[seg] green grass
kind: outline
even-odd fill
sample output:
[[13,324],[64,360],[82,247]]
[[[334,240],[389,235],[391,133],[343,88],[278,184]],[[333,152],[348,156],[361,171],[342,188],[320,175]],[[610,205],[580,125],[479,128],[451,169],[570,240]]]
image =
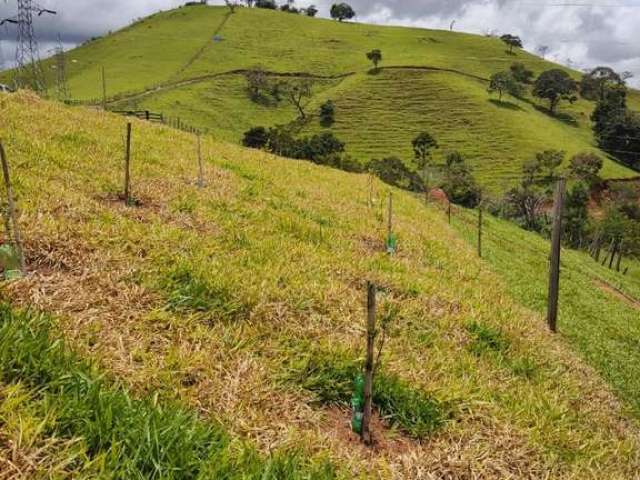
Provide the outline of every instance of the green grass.
[[103,478],[177,479],[216,478],[235,479],[336,478],[330,464],[312,466],[291,454],[277,453],[269,458],[263,458],[247,446],[237,450],[220,426],[203,422],[187,410],[176,406],[158,404],[157,399],[139,400],[131,398],[125,390],[109,384],[96,369],[67,350],[63,341],[52,337],[49,317],[37,314],[15,313],[4,304],[0,309],[0,379],[4,385],[21,384],[34,393],[29,401],[33,408],[55,412],[43,431],[48,437],[74,439],[79,442],[87,458],[86,463],[73,475],[97,475]]
[[[258,105],[247,98],[243,78],[236,71],[259,65],[273,72],[341,77],[318,84],[309,107],[313,114],[326,98],[334,99],[337,110],[336,134],[347,143],[347,152],[361,162],[393,155],[412,161],[411,140],[424,129],[434,134],[442,146],[439,162],[446,151],[460,150],[474,167],[479,181],[490,194],[499,195],[517,182],[522,164],[537,152],[549,148],[565,149],[569,154],[596,149],[588,121],[593,105],[584,101],[560,109],[561,120],[536,109],[532,103],[508,99],[503,103],[490,102],[485,78],[519,60],[537,73],[556,65],[521,50],[510,56],[499,39],[446,31],[337,22],[259,9],[241,8],[232,16],[226,8],[195,6],[156,14],[135,24],[69,52],[69,85],[74,99],[94,99],[102,96],[101,67],[106,67],[108,97],[125,99],[110,105],[114,108],[130,107],[162,112],[215,134],[220,139],[239,143],[243,133],[251,126],[285,124],[294,120],[297,112],[284,102],[275,108]],[[374,76],[366,74],[371,67],[364,53],[377,47],[383,51],[383,67],[399,67]],[[625,178],[636,174],[607,157],[603,174],[607,178]],[[429,67],[454,70],[458,73],[436,73],[417,70],[410,67]],[[44,63],[54,81],[53,60]],[[637,92],[631,92],[630,103],[637,106]],[[320,130],[315,118],[307,130]],[[221,35],[223,41],[213,42],[213,34]],[[576,79],[581,74],[568,70]]]
[[[630,266],[629,274],[625,276],[598,264],[587,253],[564,249],[562,254],[561,281],[558,324],[561,337],[565,339],[612,385],[636,415],[640,415],[640,379],[637,374],[640,369],[640,353],[637,340],[640,336],[639,310],[607,288],[606,283],[620,290],[632,298],[640,299],[640,267],[637,261],[625,261],[623,267]],[[544,315],[547,303],[549,242],[538,235],[526,232],[509,222],[487,216],[485,223],[486,236],[483,240],[483,257],[489,266],[505,280],[512,295],[525,305]],[[473,244],[478,238],[472,213],[461,210],[459,215],[454,215],[454,226]]]
[[[127,208],[116,196],[122,189],[123,139],[127,118],[45,101],[26,93],[0,95],[0,133],[11,165],[30,274],[24,281],[0,285],[3,297],[10,303],[56,314],[53,339],[63,339],[80,359],[90,359],[103,376],[104,398],[131,398],[131,418],[147,418],[149,402],[164,411],[177,409],[224,434],[230,443],[219,452],[230,460],[206,465],[235,465],[236,475],[264,472],[271,458],[274,470],[324,471],[327,457],[340,473],[364,472],[366,478],[413,477],[418,470],[462,477],[471,469],[484,478],[517,477],[527,470],[552,478],[633,478],[639,467],[636,423],[604,380],[570,346],[546,333],[541,316],[519,305],[500,276],[490,272],[435,206],[425,207],[423,200],[373,180],[374,205],[369,207],[369,177],[282,158],[224,143],[205,135],[202,140],[206,187],[197,188],[196,137],[162,126],[133,120],[132,187],[139,206]],[[366,280],[380,286],[380,310],[397,309],[383,356],[383,384],[378,385],[379,407],[395,417],[397,429],[375,433],[396,438],[406,455],[383,449],[373,457],[348,433],[349,415],[318,402],[318,396],[298,382],[286,382],[292,368],[316,350],[327,353],[318,382],[326,393],[336,382],[348,389],[354,366],[364,350]],[[93,452],[67,444],[87,430],[98,433],[95,414],[80,397],[71,431],[46,464],[58,469],[60,458],[76,459],[78,468],[90,468]],[[38,403],[38,385],[24,383],[29,397],[19,408],[33,425],[46,419],[55,426],[58,410],[71,401],[56,389],[51,401]],[[394,229],[399,241],[398,255],[390,256],[384,252],[386,198],[391,190],[394,195]],[[134,445],[144,430],[121,419],[113,424],[123,437],[123,445]],[[19,444],[22,437],[17,416],[8,415],[0,437]],[[613,364],[610,375],[630,375],[629,366]],[[444,454],[461,458],[460,463],[441,462]],[[602,334],[593,347],[610,348]],[[349,352],[345,365],[332,352]],[[425,440],[417,441],[408,433],[414,427]],[[106,432],[96,436],[110,452]],[[54,440],[46,434],[34,448]],[[20,386],[2,383],[10,393]],[[588,289],[578,280],[575,288]]]
[[[374,379],[372,403],[382,417],[415,438],[425,438],[442,427],[452,414],[451,405],[447,405],[395,375],[388,373],[379,368]],[[319,402],[326,404],[338,403],[348,405],[352,397],[354,380],[363,370],[362,362],[356,360],[346,352],[330,351],[316,351],[310,354],[302,354],[299,362],[292,368],[291,379],[317,396]]]

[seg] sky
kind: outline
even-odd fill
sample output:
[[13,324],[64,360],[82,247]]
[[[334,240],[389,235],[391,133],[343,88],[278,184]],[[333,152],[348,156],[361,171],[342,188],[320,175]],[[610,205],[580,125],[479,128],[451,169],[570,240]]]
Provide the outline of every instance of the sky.
[[[454,20],[454,30],[475,33],[511,33],[521,36],[527,50],[534,52],[543,44],[549,47],[548,59],[582,70],[601,65],[608,65],[621,72],[628,71],[634,74],[631,84],[640,88],[640,0],[347,0],[357,12],[356,22],[449,29]],[[59,33],[65,46],[69,48],[87,39],[125,26],[134,19],[183,4],[186,0],[38,0],[39,5],[59,11],[56,17],[43,16],[36,21],[36,30],[43,58],[54,46]],[[0,65],[9,66],[14,56],[15,44],[13,40],[16,31],[4,25],[0,30]],[[327,16],[332,0],[297,0],[296,4],[303,7],[313,3],[318,7],[322,16]],[[0,0],[0,19],[13,15],[16,7],[16,0]],[[211,0],[209,4],[222,4],[223,0]]]

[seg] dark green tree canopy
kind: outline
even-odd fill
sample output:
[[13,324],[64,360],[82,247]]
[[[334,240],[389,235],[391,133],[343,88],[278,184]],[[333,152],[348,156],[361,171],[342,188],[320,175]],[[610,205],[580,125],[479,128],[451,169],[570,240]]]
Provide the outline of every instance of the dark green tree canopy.
[[624,86],[625,82],[620,75],[610,68],[601,66],[596,68],[590,72],[583,75],[580,85],[580,94],[583,98],[594,101],[604,100],[607,90],[614,89]]
[[368,60],[369,59],[374,65],[375,69],[379,68],[378,67],[378,65],[382,60],[382,54],[381,50],[377,49],[374,49],[366,54]]
[[357,15],[350,5],[346,3],[338,3],[332,5],[330,12],[331,17],[340,21],[341,22],[346,19],[351,19]]
[[509,45],[509,53],[513,53],[513,49],[514,47],[518,48],[522,48],[523,47],[523,43],[520,37],[515,35],[509,34],[505,34],[500,37],[500,38],[508,47]]
[[422,132],[413,139],[412,143],[416,165],[420,169],[424,169],[431,163],[431,151],[440,147],[437,142],[428,132]]
[[534,83],[533,95],[539,98],[544,99],[549,101],[549,110],[554,114],[558,105],[562,100],[573,102],[577,101],[576,93],[578,89],[577,83],[570,76],[566,71],[559,69],[552,69],[542,73]]
[[523,63],[519,62],[513,63],[510,68],[510,71],[516,81],[526,84],[530,84],[532,81],[534,76],[534,72],[526,67]]
[[601,181],[599,174],[603,166],[603,159],[594,153],[588,152],[583,152],[573,156],[570,161],[569,171],[572,177],[578,180],[585,182],[590,186],[593,186]]
[[502,72],[498,72],[492,75],[490,79],[490,84],[488,90],[489,93],[493,93],[497,92],[499,95],[499,99],[502,100],[503,95],[507,93],[515,97],[520,97],[524,92],[524,90],[519,82],[515,78],[511,72],[504,71]]

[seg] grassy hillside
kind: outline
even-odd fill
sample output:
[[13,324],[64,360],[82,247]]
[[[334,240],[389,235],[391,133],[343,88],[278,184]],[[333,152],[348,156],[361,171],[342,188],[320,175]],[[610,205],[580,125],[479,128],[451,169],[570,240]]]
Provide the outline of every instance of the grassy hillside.
[[[640,265],[636,259],[625,259],[621,269],[629,269],[626,276],[599,264],[583,251],[562,250],[559,328],[562,335],[582,354],[583,358],[598,369],[603,377],[611,383],[622,398],[626,399],[636,416],[640,416],[640,380],[637,374],[640,369],[640,357],[638,351],[640,300]],[[541,314],[545,314],[547,305],[549,243],[536,234],[526,232],[509,222],[487,216],[484,223],[483,256],[495,272],[504,278],[513,297]],[[453,216],[455,228],[474,246],[477,241],[477,221],[474,212],[460,210]]]
[[[10,339],[0,346],[0,434],[15,443],[20,435],[10,398],[31,422],[49,422],[34,438],[33,449],[58,439],[58,448],[40,452],[41,465],[59,465],[74,439],[79,439],[76,465],[100,464],[111,443],[100,444],[104,449],[81,448],[97,437],[136,445],[138,423],[123,430],[119,417],[109,421],[109,404],[93,413],[58,386],[59,378],[76,379],[72,362],[29,361],[30,351],[47,356],[61,347],[42,348],[43,343],[62,337],[81,359],[93,359],[109,380],[99,391],[112,392],[114,382],[145,404],[186,408],[233,439],[262,453],[250,464],[242,448],[212,443],[211,462],[200,460],[209,430],[196,424],[188,451],[201,452],[195,457],[162,456],[163,465],[188,465],[205,477],[220,454],[249,478],[323,478],[338,477],[409,478],[427,470],[436,476],[472,474],[476,477],[632,478],[640,468],[638,429],[598,375],[556,337],[546,334],[541,316],[518,305],[509,294],[509,286],[486,268],[455,230],[446,225],[441,212],[400,191],[394,191],[395,229],[401,242],[398,255],[390,257],[383,252],[385,187],[374,182],[375,207],[366,205],[370,179],[205,139],[206,188],[196,187],[195,138],[166,128],[135,121],[133,143],[133,191],[139,205],[127,208],[118,198],[121,183],[123,119],[114,115],[62,106],[22,94],[0,96],[0,132],[10,156],[31,275],[22,281],[2,285],[3,298],[15,308],[26,306],[53,314],[51,333],[34,343],[22,327],[36,333],[43,324],[4,312],[0,321]],[[375,424],[380,444],[371,455],[349,434],[349,387],[363,353],[364,281],[373,280],[381,287],[380,308],[392,316],[392,328],[378,376],[376,406],[387,420]],[[121,465],[140,465],[134,450],[123,449]],[[104,398],[122,402],[118,394],[104,393]],[[153,411],[139,408],[141,419]],[[72,426],[65,414],[74,410]],[[52,370],[33,370],[42,363]]]
[[[125,29],[70,52],[69,83],[73,98],[90,99],[102,96],[101,67],[105,66],[108,96],[115,100],[111,108],[130,107],[160,111],[210,131],[221,139],[239,142],[243,132],[253,126],[288,123],[296,118],[296,111],[284,102],[269,108],[249,101],[243,78],[237,71],[259,65],[276,73],[301,73],[322,78],[308,109],[314,114],[322,101],[332,97],[339,111],[335,130],[347,144],[347,152],[361,162],[392,155],[411,161],[410,140],[424,129],[436,133],[442,146],[439,162],[446,151],[459,150],[467,154],[482,184],[496,195],[517,182],[522,163],[542,149],[557,148],[573,153],[594,148],[589,119],[593,105],[587,101],[561,108],[562,121],[534,108],[533,102],[510,101],[498,105],[487,95],[487,77],[519,60],[537,73],[555,66],[523,51],[510,56],[499,39],[445,31],[345,23],[244,7],[231,16],[226,8],[197,6],[156,14]],[[374,48],[382,49],[384,67],[393,67],[376,76],[366,74],[371,67],[364,53]],[[614,178],[633,176],[633,172],[607,159],[604,175]],[[428,67],[455,71],[440,74],[410,67]],[[315,118],[306,130],[319,130]],[[54,75],[50,62],[46,69]]]

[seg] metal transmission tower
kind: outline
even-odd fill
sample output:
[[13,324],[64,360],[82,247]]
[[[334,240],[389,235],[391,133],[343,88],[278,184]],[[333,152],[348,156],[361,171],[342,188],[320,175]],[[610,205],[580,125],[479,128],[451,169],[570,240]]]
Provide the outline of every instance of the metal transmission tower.
[[56,71],[56,83],[58,99],[63,101],[69,98],[69,94],[66,76],[66,58],[62,41],[60,35],[58,35],[58,43],[55,49]]
[[55,15],[56,12],[39,6],[31,0],[17,0],[18,11],[17,15],[0,21],[0,25],[7,23],[15,24],[17,28],[16,63],[16,74],[15,79],[16,87],[28,87],[38,91],[44,90],[44,76],[41,68],[37,40],[35,36],[33,24],[34,14],[40,16],[46,13]]

